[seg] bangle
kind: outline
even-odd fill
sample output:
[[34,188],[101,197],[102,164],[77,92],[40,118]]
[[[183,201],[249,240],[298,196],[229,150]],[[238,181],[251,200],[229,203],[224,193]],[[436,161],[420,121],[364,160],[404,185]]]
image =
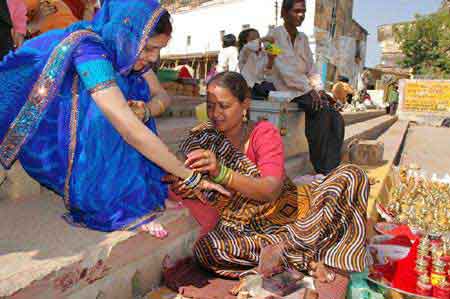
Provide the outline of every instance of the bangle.
[[214,183],[218,184],[223,185],[224,183],[229,181],[232,170],[224,165],[222,164],[220,164],[220,170],[219,175],[213,178],[212,179]]
[[146,123],[147,123],[151,116],[151,113],[149,108],[147,104],[144,104],[144,117],[143,122]]
[[164,113],[165,111],[165,106],[163,102],[159,99],[156,100],[160,107],[160,114]]
[[232,175],[232,173],[231,169],[228,169],[228,170],[223,181],[223,185],[226,185],[224,186],[228,185],[231,179]]
[[225,180],[226,177],[230,170],[230,169],[225,166],[222,164],[220,164],[220,170],[219,175],[213,178],[212,177],[213,182],[217,183],[218,184],[222,184]]
[[233,176],[233,172],[231,169],[229,173],[228,179],[225,185],[228,186],[230,186],[233,180],[234,174]]
[[191,175],[183,181],[183,184],[190,189],[195,189],[200,183],[202,179],[202,177],[201,173],[193,171]]

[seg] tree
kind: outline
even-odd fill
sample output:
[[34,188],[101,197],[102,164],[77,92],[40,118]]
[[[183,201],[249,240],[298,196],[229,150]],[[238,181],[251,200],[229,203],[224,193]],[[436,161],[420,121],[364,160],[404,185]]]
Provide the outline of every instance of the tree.
[[417,15],[415,21],[410,23],[398,25],[394,30],[396,40],[399,45],[404,57],[400,63],[405,67],[412,68],[413,74],[418,75],[435,78],[450,78],[450,15],[449,10],[442,10],[434,14],[425,16]]

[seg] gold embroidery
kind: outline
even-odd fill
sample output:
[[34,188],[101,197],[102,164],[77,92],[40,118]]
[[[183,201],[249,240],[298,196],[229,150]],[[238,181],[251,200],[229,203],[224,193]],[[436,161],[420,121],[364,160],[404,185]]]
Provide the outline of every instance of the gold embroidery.
[[99,35],[87,30],[80,30],[72,33],[57,45],[53,50],[47,62],[28,96],[27,100],[10,126],[3,140],[0,145],[0,159],[5,166],[9,167],[15,160],[19,151],[29,135],[33,133],[37,124],[50,101],[52,101],[57,94],[58,88],[65,76],[54,76],[66,68],[67,62],[64,58],[66,55],[70,55],[70,51],[73,51],[75,45],[82,39],[88,37],[92,37],[100,40]]
[[161,208],[162,209],[157,209],[143,216],[129,224],[121,228],[121,230],[127,231],[127,230],[131,231],[135,229],[140,225],[155,219],[161,215],[164,210]]
[[138,48],[135,59],[139,57],[143,50],[146,44],[149,37],[150,32],[154,27],[157,21],[162,14],[167,11],[163,7],[159,7],[153,14],[149,21],[144,28],[142,34],[143,34]]
[[90,93],[93,94],[101,90],[106,89],[113,86],[117,86],[116,81],[114,80],[109,80],[98,84],[94,87],[89,90]]
[[74,74],[74,78],[72,88],[72,106],[70,118],[70,141],[68,155],[68,166],[67,173],[65,181],[64,194],[64,201],[67,209],[70,210],[70,181],[72,173],[73,164],[75,153],[76,146],[77,142],[77,137],[78,115],[79,114],[78,107],[78,96],[79,98],[78,89],[78,76]]

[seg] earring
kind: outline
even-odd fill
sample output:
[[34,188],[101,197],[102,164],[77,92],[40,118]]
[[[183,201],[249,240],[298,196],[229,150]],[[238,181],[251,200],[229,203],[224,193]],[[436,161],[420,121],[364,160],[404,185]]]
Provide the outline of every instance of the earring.
[[247,114],[247,110],[244,110],[243,113],[243,122],[248,122]]

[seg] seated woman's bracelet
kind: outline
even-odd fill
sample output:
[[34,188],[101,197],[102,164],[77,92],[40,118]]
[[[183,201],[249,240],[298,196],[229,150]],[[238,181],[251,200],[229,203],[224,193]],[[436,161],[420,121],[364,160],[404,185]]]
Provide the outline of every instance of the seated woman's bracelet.
[[202,178],[202,174],[194,171],[190,176],[183,181],[183,184],[190,189],[195,189],[200,183]]
[[227,167],[222,164],[220,164],[220,168],[219,175],[215,177],[212,178],[213,182],[217,183],[218,184],[222,184],[225,178],[226,173],[228,169]]
[[149,108],[147,104],[144,104],[144,115],[143,122],[146,123],[147,123],[151,116],[151,113]]
[[230,184],[232,180],[233,174],[231,169],[227,167],[222,164],[220,164],[220,170],[219,175],[211,179],[215,182],[215,183],[223,185],[223,184],[228,185]]
[[161,101],[163,100],[157,99],[157,101],[159,105],[161,110],[160,109],[160,114],[164,113],[166,108],[165,107],[164,103]]

